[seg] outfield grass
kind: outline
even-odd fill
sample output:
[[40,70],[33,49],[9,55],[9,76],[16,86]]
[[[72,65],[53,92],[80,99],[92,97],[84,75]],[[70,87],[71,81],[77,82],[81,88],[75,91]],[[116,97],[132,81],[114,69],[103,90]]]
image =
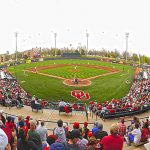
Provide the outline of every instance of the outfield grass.
[[[76,99],[72,97],[71,96],[70,94],[72,90],[77,89],[83,90],[85,92],[89,92],[92,101],[93,100],[99,101],[109,100],[113,98],[120,98],[127,94],[132,83],[133,79],[134,68],[130,66],[126,66],[119,64],[114,64],[105,62],[84,60],[50,60],[52,61],[47,61],[28,64],[19,65],[14,67],[14,66],[8,68],[10,72],[12,72],[16,77],[20,83],[23,88],[29,93],[43,99],[50,100],[59,100],[62,98],[69,101],[76,101]],[[36,74],[28,73],[26,73],[22,70],[40,66],[56,65],[54,64],[85,64],[96,65],[105,66],[118,69],[122,71],[122,72],[117,73],[91,80],[93,82],[90,86],[78,88],[74,87],[70,87],[63,84],[62,80]],[[81,70],[85,73],[81,73],[85,76],[91,76],[92,71],[90,72],[91,68],[87,69],[81,67]],[[65,68],[55,68],[54,70],[60,72],[62,72],[60,70]],[[127,79],[131,83],[129,84],[126,83]],[[43,70],[46,71],[51,72],[52,70]],[[94,74],[98,74],[96,69]],[[68,74],[67,72],[62,75]],[[104,70],[99,70],[102,71]]]

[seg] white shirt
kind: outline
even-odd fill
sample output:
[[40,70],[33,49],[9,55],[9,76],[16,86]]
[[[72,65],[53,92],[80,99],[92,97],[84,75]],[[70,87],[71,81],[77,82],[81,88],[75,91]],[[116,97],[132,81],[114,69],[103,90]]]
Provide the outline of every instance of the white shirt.
[[48,134],[47,128],[45,128],[45,127],[40,125],[36,130],[39,134],[43,143],[44,140],[45,142]]
[[0,128],[0,150],[5,150],[6,147],[8,143],[8,138],[4,131]]
[[59,107],[61,106],[65,107],[63,106],[66,106],[66,102],[62,101],[60,102],[59,103]]
[[140,142],[141,138],[141,131],[139,127],[138,129],[134,129],[131,133],[132,133],[133,136],[134,134],[134,143],[137,144]]

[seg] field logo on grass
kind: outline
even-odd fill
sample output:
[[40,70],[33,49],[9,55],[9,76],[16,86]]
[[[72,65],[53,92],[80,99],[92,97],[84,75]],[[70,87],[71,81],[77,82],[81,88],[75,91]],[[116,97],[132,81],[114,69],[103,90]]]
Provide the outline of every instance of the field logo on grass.
[[90,96],[88,92],[87,93],[83,93],[85,92],[81,90],[74,90],[72,91],[71,92],[71,96],[72,96],[79,100],[89,100],[90,98]]

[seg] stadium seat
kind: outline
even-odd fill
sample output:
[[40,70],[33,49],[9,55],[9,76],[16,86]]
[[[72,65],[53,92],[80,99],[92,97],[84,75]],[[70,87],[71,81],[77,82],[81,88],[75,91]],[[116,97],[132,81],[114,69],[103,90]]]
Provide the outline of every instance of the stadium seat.
[[37,113],[39,109],[40,110],[43,112],[43,110],[42,105],[38,104],[35,104],[35,101],[31,101],[31,107],[33,112],[34,109],[37,110]]

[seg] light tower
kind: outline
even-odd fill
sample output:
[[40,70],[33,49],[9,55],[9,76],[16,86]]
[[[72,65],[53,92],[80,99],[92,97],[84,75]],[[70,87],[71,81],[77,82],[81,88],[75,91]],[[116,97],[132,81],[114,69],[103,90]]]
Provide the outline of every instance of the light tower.
[[17,49],[18,47],[17,43],[18,45],[17,41],[18,43],[17,39],[18,41],[17,37],[18,39],[18,34],[19,33],[15,32],[16,44],[16,53],[15,51],[16,55],[16,63],[18,60],[18,54],[17,56],[18,51]]
[[55,46],[54,57],[56,54],[56,46],[57,42],[56,44],[57,40],[56,42],[57,33],[54,33],[54,40]]
[[127,32],[125,33],[126,43],[126,56],[125,54],[126,60],[126,64],[127,62],[127,57],[128,47],[128,43],[129,33]]
[[89,34],[86,29],[86,35],[87,41],[87,45],[86,50],[87,48],[87,55],[88,53],[88,42]]

